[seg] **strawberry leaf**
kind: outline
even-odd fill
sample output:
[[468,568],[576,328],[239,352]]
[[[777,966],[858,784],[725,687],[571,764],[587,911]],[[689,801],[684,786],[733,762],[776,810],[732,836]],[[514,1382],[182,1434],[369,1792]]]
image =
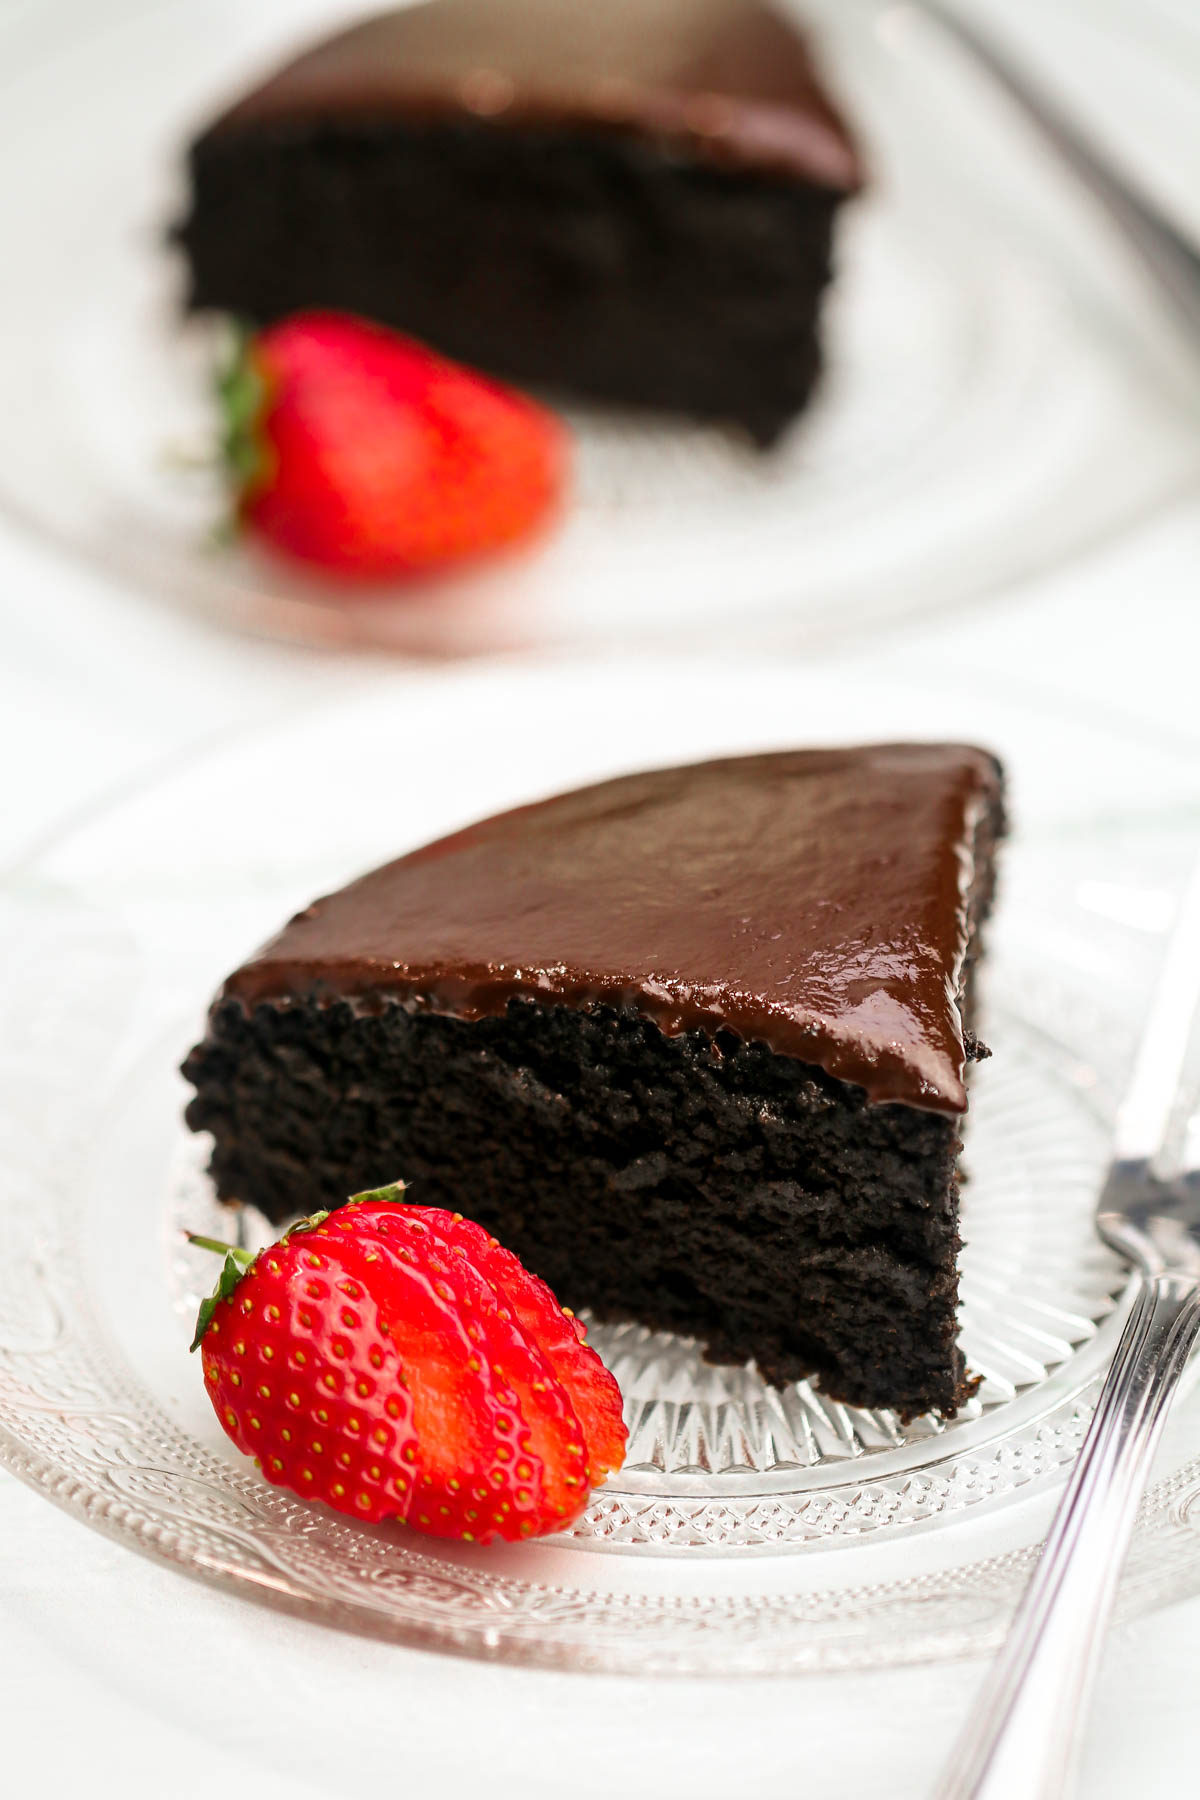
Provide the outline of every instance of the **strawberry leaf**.
[[[190,1348],[193,1352],[198,1348],[211,1322],[213,1314],[219,1302],[230,1297],[255,1261],[257,1252],[187,1231],[188,1241],[196,1246],[224,1255],[224,1260],[216,1286],[211,1294],[203,1300],[198,1311],[195,1332]],[[310,1231],[323,1224],[329,1216],[328,1210],[322,1210],[297,1221],[286,1229],[278,1241],[283,1244],[296,1235]],[[402,1200],[406,1184],[399,1182],[386,1187],[352,1196],[352,1202],[370,1200],[396,1202]]]
[[207,1330],[218,1302],[231,1296],[255,1259],[255,1253],[242,1248],[229,1246],[189,1234],[189,1240],[201,1247],[225,1251],[225,1258],[214,1292],[202,1301],[198,1312],[195,1333],[190,1349],[193,1353],[198,1348]]
[[262,430],[269,399],[267,383],[255,360],[253,335],[248,327],[235,322],[228,360],[217,375],[216,389],[222,420],[221,454],[235,498],[240,501],[265,484],[269,478],[271,458]]

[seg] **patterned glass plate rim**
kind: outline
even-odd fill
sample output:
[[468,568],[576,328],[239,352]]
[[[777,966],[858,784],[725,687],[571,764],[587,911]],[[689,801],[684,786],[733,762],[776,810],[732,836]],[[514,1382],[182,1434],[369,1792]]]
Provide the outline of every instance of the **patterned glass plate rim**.
[[[712,1368],[689,1343],[636,1326],[591,1324],[591,1339],[621,1380],[631,1436],[625,1468],[605,1485],[571,1535],[578,1547],[665,1553],[799,1549],[894,1530],[1009,1494],[1052,1475],[1075,1450],[1079,1403],[1121,1320],[1105,1323],[1124,1281],[1118,1264],[1096,1241],[1090,1218],[1107,1131],[1103,1108],[1071,1078],[1076,1060],[1026,1020],[999,1013],[992,1022],[998,1055],[976,1079],[964,1210],[963,1343],[971,1371],[984,1377],[980,1391],[950,1423],[926,1415],[904,1426],[893,1416],[832,1403],[804,1381],[782,1392],[764,1387],[752,1369]],[[188,1138],[176,1154],[171,1191],[172,1289],[183,1330],[212,1281],[211,1257],[183,1241],[184,1230],[228,1236],[231,1215],[217,1203],[204,1171],[210,1143]],[[275,1232],[248,1208],[235,1217],[242,1241],[256,1248]],[[1048,1234],[1037,1222],[1053,1207],[1058,1229]]]
[[[482,731],[518,703],[532,734],[606,716],[607,691],[561,669],[414,685],[398,709],[395,690],[204,760],[111,812],[44,857],[5,894],[4,1164],[0,1211],[7,1252],[0,1274],[0,1461],[93,1525],[192,1574],[335,1625],[474,1655],[559,1667],[649,1671],[758,1671],[859,1666],[984,1649],[997,1639],[1033,1552],[1028,1508],[1004,1505],[1053,1479],[1085,1428],[1110,1323],[1029,1394],[994,1407],[950,1430],[921,1466],[897,1470],[863,1453],[783,1497],[793,1524],[780,1532],[780,1494],[741,1495],[714,1543],[712,1494],[682,1494],[652,1472],[647,1491],[601,1494],[588,1527],[605,1554],[583,1554],[578,1538],[490,1553],[428,1546],[400,1531],[366,1532],[271,1489],[234,1457],[205,1413],[180,1347],[179,1291],[168,1284],[180,1090],[171,1070],[221,965],[326,871],[292,864],[292,806],[322,816],[351,765],[388,769],[387,750],[473,705]],[[1083,1155],[1093,1161],[1185,842],[1193,788],[1170,792],[1172,752],[1132,751],[1124,740],[1109,753],[1157,783],[1171,820],[1134,828],[1113,820],[1063,833],[1063,796],[1014,843],[995,949],[997,1045],[1058,1076],[1092,1124]],[[726,704],[728,737],[714,744],[698,676],[640,671],[649,693],[675,678],[700,705],[696,724],[642,723],[630,761],[774,741],[802,707],[810,738],[854,736],[854,718],[893,730],[899,699],[858,680],[851,693],[816,677],[712,674]],[[1185,1402],[1165,1473],[1148,1499],[1123,1604],[1144,1606],[1200,1584],[1200,1420]],[[1008,752],[1016,775],[1045,763],[1044,725],[973,702],[979,734]],[[453,819],[481,785],[478,769],[462,768],[442,786],[426,819],[410,804],[403,837]],[[271,783],[280,834],[231,815],[238,791]],[[517,793],[543,785],[527,748],[510,747],[503,779]],[[224,821],[203,867],[185,858],[197,812]],[[604,758],[593,740],[559,770],[568,778]],[[676,1519],[648,1531],[644,1514],[667,1498]],[[980,1557],[972,1520],[990,1520],[989,1553]],[[308,777],[320,766],[330,789],[316,794]],[[364,846],[337,846],[357,866]]]

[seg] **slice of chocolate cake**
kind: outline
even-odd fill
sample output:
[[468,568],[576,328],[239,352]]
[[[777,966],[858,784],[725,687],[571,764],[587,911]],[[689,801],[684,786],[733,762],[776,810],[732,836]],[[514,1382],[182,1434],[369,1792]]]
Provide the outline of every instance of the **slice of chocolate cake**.
[[758,0],[430,0],[371,19],[311,49],[234,105],[191,148],[192,211],[178,234],[191,265],[190,306],[230,310],[260,324],[312,305],[366,314],[506,379],[563,393],[738,423],[768,443],[804,405],[818,371],[817,310],[828,277],[834,212],[860,184],[859,157],[792,24]]
[[1001,778],[994,759],[971,747],[903,745],[758,755],[627,777],[498,816],[398,860],[309,907],[227,981],[184,1071],[197,1090],[187,1121],[215,1136],[212,1170],[222,1198],[252,1202],[273,1218],[339,1205],[353,1192],[406,1177],[415,1201],[449,1207],[489,1225],[572,1306],[697,1336],[715,1360],[754,1360],[770,1381],[815,1374],[834,1397],[905,1413],[954,1409],[970,1389],[956,1343],[957,1163],[966,1063],[979,1052],[964,1019],[1001,821]]

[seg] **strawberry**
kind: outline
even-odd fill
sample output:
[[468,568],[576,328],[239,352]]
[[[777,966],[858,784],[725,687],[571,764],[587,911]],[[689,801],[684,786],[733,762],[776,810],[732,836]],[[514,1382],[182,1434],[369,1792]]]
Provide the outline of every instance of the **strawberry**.
[[557,419],[533,401],[381,326],[333,312],[301,313],[244,338],[219,386],[226,414],[225,456],[239,523],[264,544],[288,558],[358,581],[389,580],[433,571],[525,539],[544,525],[559,505],[566,474],[566,433]]
[[196,1237],[193,1241],[227,1253],[216,1293],[201,1306],[193,1348],[200,1347],[208,1392],[222,1425],[238,1448],[254,1456],[267,1479],[369,1522],[397,1517],[426,1532],[474,1541],[514,1540],[564,1528],[584,1509],[590,1484],[618,1462],[625,1443],[617,1388],[544,1287],[480,1229],[456,1215],[404,1205],[400,1185],[356,1197],[335,1214],[315,1214],[256,1256]]

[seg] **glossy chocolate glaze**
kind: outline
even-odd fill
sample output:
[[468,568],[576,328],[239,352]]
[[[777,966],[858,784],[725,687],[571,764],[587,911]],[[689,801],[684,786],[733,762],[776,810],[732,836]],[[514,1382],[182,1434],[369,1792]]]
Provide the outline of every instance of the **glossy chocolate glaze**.
[[348,999],[370,1007],[389,997],[470,1019],[499,1014],[514,996],[573,1006],[595,1003],[636,1007],[667,1033],[728,1030],[862,1086],[873,1102],[900,1102],[953,1115],[965,1110],[964,1049],[958,994],[967,943],[976,828],[996,808],[1001,776],[992,756],[971,747],[909,744],[760,755],[633,775],[496,816],[395,861],[310,906],[229,979],[221,996],[245,1003]]
[[804,178],[839,191],[852,191],[862,182],[859,158],[845,125],[818,83],[803,39],[781,15],[757,0],[428,0],[425,4],[379,15],[326,40],[294,60],[232,107],[212,129],[221,132],[268,122],[358,115],[405,116],[454,113],[514,122],[579,123],[601,129],[625,129],[672,141],[697,158]]

